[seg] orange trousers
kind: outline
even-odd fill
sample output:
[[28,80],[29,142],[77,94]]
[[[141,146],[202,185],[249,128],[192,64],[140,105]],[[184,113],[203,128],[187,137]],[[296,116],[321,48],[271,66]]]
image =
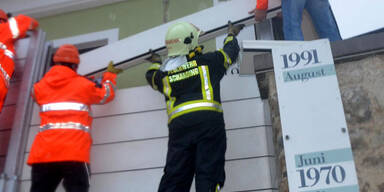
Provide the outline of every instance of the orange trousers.
[[3,79],[1,78],[3,78],[1,74],[0,77],[0,111],[1,113],[2,109],[6,96],[6,95],[8,91],[8,89],[5,84]]
[[[0,52],[0,63],[2,67],[8,74],[12,74],[14,70],[14,62],[11,58]],[[3,106],[8,90],[7,86],[6,85],[5,79],[0,70],[0,113],[1,111]]]

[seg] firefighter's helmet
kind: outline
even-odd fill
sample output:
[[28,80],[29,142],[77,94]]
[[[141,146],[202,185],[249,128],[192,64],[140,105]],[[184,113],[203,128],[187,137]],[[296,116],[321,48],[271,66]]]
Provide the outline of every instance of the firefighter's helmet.
[[0,9],[0,20],[8,20],[8,18],[7,14],[4,10]]
[[79,64],[80,61],[78,49],[73,45],[69,44],[61,45],[54,55],[53,60],[55,63],[60,62],[75,64]]
[[170,26],[168,30],[165,38],[165,42],[168,52],[168,56],[173,56],[186,55],[198,45],[198,39],[201,32],[201,30],[192,24],[187,22],[180,22]]

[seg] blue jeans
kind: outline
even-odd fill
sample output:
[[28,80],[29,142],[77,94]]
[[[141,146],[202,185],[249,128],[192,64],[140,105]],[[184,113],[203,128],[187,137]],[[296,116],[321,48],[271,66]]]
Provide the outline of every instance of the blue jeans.
[[331,41],[341,40],[338,28],[335,21],[331,11],[330,5],[328,0],[282,0],[283,27],[284,34],[285,40],[304,40],[301,28],[303,10],[306,9],[311,16],[313,23],[320,38],[327,38]]

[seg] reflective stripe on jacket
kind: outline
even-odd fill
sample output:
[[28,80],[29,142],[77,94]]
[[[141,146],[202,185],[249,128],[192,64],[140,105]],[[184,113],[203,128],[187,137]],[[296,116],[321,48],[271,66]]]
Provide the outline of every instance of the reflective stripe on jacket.
[[[89,113],[90,111],[90,107],[85,104],[73,102],[55,102],[57,103],[53,103],[45,104],[41,105],[40,112],[43,113],[53,111],[74,111],[85,112]],[[57,122],[55,123],[48,123],[40,126],[40,131],[44,131],[50,129],[72,129],[81,130],[87,132],[89,132],[90,127],[89,126],[74,122]],[[89,116],[91,116],[90,113]]]
[[103,104],[113,100],[115,93],[115,83],[116,74],[106,72],[103,77],[101,88],[91,81],[79,75],[69,67],[57,65],[50,69],[40,81],[34,85],[33,97],[40,106],[40,115],[41,121],[39,131],[34,140],[28,160],[28,164],[47,162],[72,161],[89,162],[89,154],[92,141],[90,134],[92,125],[91,104]]

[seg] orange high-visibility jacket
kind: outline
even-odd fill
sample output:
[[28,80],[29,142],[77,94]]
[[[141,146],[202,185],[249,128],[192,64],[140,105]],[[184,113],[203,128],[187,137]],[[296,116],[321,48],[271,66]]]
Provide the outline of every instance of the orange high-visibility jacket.
[[21,38],[25,37],[27,31],[32,30],[38,27],[38,22],[32,18],[24,15],[19,15],[8,19],[8,22],[0,24],[0,112],[7,92],[11,77],[14,71],[14,66],[15,50],[14,45],[15,41]]
[[15,65],[13,61],[15,58],[15,48],[14,44],[16,40],[17,40],[26,36],[28,30],[32,30],[38,27],[39,24],[34,19],[24,15],[17,15],[19,16],[9,18],[7,23],[0,23],[0,112],[3,106],[4,101],[8,91],[8,87],[14,70],[15,69]]
[[267,10],[268,8],[268,0],[257,0],[256,7],[256,9],[261,10]]
[[116,74],[108,72],[104,73],[101,87],[96,85],[95,83],[79,75],[67,66],[56,65],[51,68],[39,82],[35,84],[32,95],[40,107],[40,115],[41,121],[39,129],[39,133],[35,137],[27,163],[29,164],[50,162],[71,161],[85,162],[89,163],[90,155],[90,149],[92,142],[90,133],[92,124],[91,109],[91,104],[103,104],[112,100],[115,94],[114,90]]

